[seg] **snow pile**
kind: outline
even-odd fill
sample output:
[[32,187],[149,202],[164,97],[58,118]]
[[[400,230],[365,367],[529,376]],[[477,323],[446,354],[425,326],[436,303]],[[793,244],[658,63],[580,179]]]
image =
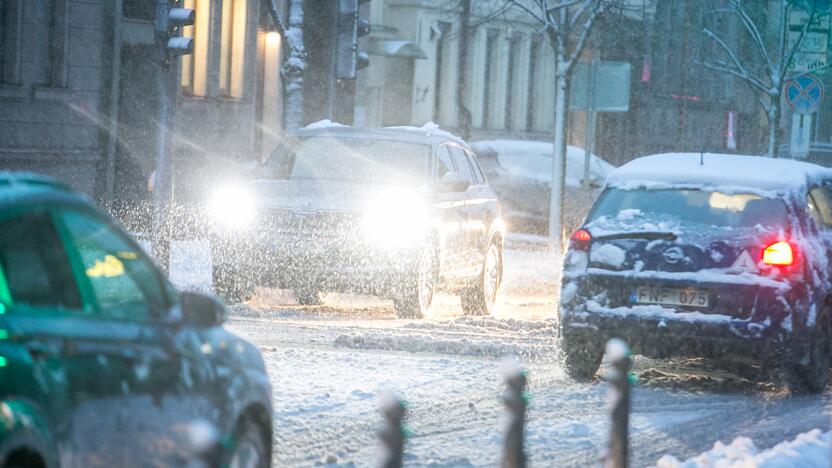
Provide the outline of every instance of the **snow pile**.
[[612,244],[603,244],[597,247],[594,246],[591,253],[591,262],[598,264],[602,264],[616,269],[622,267],[626,259],[626,252],[621,248]]
[[623,189],[650,188],[656,189],[674,186],[688,186],[692,188],[704,188],[729,193],[751,192],[766,196],[772,196],[771,191],[779,191],[788,188],[796,191],[804,189],[809,183],[832,177],[832,170],[814,164],[792,160],[776,159],[759,156],[701,153],[668,153],[641,157],[629,162],[612,172],[607,179],[607,185]]
[[441,136],[455,141],[466,146],[468,145],[459,137],[451,133],[441,129],[439,125],[431,121],[432,122],[427,122],[420,127],[412,126],[397,126],[383,127],[384,129],[408,131],[409,132],[417,132],[424,133],[428,136]]
[[[548,142],[516,140],[486,140],[474,142],[470,145],[477,154],[483,156],[491,154],[496,155],[503,176],[525,178],[547,184],[551,183],[552,156],[553,144]],[[583,174],[585,153],[583,149],[568,145],[567,150],[566,177],[566,185],[579,188]],[[593,153],[590,160],[590,179],[598,183],[603,183],[609,173],[613,171],[614,167]]]
[[670,455],[663,456],[656,464],[656,468],[695,468],[706,467],[729,468],[778,468],[801,467],[828,467],[830,463],[830,440],[832,436],[830,432],[823,433],[818,429],[813,430],[799,435],[793,440],[783,442],[769,449],[761,451],[757,449],[751,439],[743,437],[738,437],[731,443],[726,445],[720,442],[716,442],[713,449],[683,462]]

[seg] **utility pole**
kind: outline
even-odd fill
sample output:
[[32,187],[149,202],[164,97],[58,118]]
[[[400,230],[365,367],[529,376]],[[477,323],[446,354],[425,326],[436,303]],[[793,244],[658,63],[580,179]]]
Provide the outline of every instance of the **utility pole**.
[[471,113],[465,104],[465,95],[467,76],[467,68],[468,48],[472,0],[462,0],[461,22],[459,43],[458,70],[457,102],[458,114],[458,124],[462,134],[463,139],[468,140],[470,137],[472,118]]
[[303,116],[304,106],[303,101],[304,71],[307,66],[303,32],[304,12],[303,0],[289,0],[288,28],[286,34],[288,50],[288,58],[285,62],[282,71],[286,81],[285,120],[285,127],[287,131],[293,131],[303,127]]
[[156,0],[155,47],[157,66],[156,86],[159,100],[158,104],[154,183],[153,188],[153,253],[156,260],[165,273],[169,273],[171,232],[170,213],[173,197],[173,171],[174,167],[172,139],[175,107],[178,89],[179,70],[177,56],[193,53],[193,42],[191,38],[179,37],[178,33],[181,27],[194,24],[195,14],[194,9],[176,8],[171,0]]

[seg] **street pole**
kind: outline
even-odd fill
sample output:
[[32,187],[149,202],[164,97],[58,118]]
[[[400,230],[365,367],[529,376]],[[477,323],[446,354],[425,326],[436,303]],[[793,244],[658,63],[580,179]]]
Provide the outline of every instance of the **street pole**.
[[304,9],[303,0],[289,0],[288,26],[286,37],[288,48],[288,58],[285,62],[282,70],[286,81],[286,97],[284,109],[284,127],[287,132],[298,130],[303,126],[304,118],[303,114],[304,110],[303,96],[304,78],[304,71],[306,67],[306,53],[304,45],[303,27],[304,19]]
[[173,176],[174,164],[172,152],[172,139],[173,115],[177,89],[177,61],[170,58],[168,51],[168,40],[170,36],[170,15],[171,5],[170,0],[156,0],[155,40],[157,65],[156,83],[158,99],[157,129],[155,151],[155,172],[153,188],[153,237],[152,248],[154,257],[165,274],[169,274],[171,229],[170,222],[170,211],[173,199]]
[[586,131],[585,152],[582,184],[585,189],[589,189],[590,179],[590,164],[592,156],[595,136],[596,115],[594,101],[596,92],[595,85],[595,69],[598,63],[594,59],[589,61],[588,66],[588,77],[586,103],[587,103],[586,118]]
[[472,118],[471,113],[465,104],[465,93],[467,77],[467,68],[468,48],[472,0],[463,0],[462,5],[460,33],[459,39],[458,72],[457,100],[458,120],[458,125],[461,130],[463,139],[468,140],[470,136]]

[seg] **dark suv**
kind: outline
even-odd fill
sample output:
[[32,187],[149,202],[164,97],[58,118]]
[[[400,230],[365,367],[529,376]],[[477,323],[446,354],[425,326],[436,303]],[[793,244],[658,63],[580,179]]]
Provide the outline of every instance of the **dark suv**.
[[832,256],[832,171],[808,163],[747,156],[700,154],[659,155],[639,158],[614,171],[583,225],[573,236],[565,259],[561,299],[562,348],[567,372],[578,379],[590,379],[599,366],[605,340],[613,336],[627,340],[637,353],[652,357],[686,356],[707,357],[718,363],[732,361],[769,370],[779,370],[787,385],[794,391],[822,391],[829,379],[832,331]]
[[246,299],[256,285],[276,286],[294,290],[301,304],[317,304],[323,291],[347,291],[392,298],[400,318],[419,318],[427,312],[437,287],[459,293],[466,314],[490,314],[502,276],[504,228],[498,203],[470,149],[460,139],[434,128],[361,129],[331,125],[314,125],[301,130],[279,146],[248,182],[219,187],[207,207],[214,221],[212,245],[215,290],[230,300]]
[[0,467],[39,466],[184,466],[194,462],[209,465],[269,466],[272,440],[271,390],[262,358],[256,348],[222,328],[226,310],[216,299],[193,293],[177,293],[141,249],[109,217],[66,188],[36,175],[0,173]]

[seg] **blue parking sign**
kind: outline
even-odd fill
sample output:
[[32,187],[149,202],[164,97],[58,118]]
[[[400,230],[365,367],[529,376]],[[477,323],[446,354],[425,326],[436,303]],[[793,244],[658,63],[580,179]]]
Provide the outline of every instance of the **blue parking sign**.
[[785,94],[786,100],[792,110],[797,113],[802,114],[810,114],[816,112],[820,105],[824,92],[822,84],[818,78],[811,74],[805,74],[796,77],[787,82],[785,88]]

